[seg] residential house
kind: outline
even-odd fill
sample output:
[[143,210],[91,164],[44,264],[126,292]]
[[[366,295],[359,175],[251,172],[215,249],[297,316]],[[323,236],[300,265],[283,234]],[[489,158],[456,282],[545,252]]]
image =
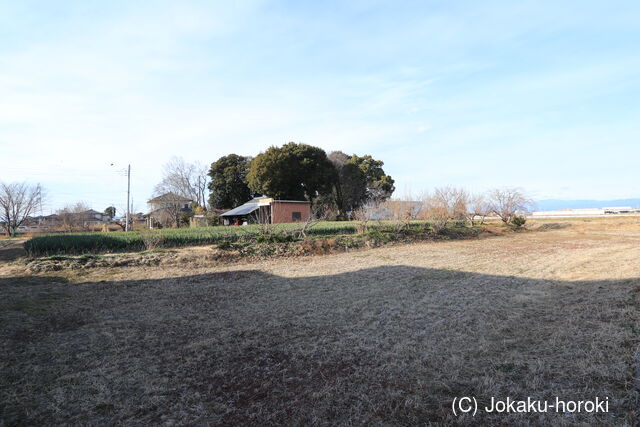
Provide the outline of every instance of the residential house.
[[185,197],[169,192],[148,200],[150,211],[145,215],[148,228],[177,227],[180,223],[182,216],[186,213],[191,213],[193,200],[189,198]]

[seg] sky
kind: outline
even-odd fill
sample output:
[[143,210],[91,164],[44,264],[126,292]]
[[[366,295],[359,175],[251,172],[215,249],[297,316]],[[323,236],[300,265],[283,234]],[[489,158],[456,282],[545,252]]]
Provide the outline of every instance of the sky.
[[229,153],[255,156],[268,147],[294,141],[348,153],[369,154],[385,162],[384,170],[396,180],[396,196],[418,193],[449,184],[478,192],[497,187],[522,187],[535,199],[607,199],[640,197],[640,3],[635,1],[482,1],[325,1],[321,2],[279,1],[0,1],[0,181],[41,183],[48,193],[44,214],[80,200],[96,209],[126,206],[126,176],[121,172],[130,163],[133,206],[143,212],[162,173],[162,166],[173,156],[208,164]]

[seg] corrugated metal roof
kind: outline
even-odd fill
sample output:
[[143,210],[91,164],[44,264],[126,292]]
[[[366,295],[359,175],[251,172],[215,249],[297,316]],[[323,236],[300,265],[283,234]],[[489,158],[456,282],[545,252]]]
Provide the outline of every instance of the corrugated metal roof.
[[258,209],[259,209],[259,207],[257,203],[247,203],[243,205],[242,205],[224,213],[219,216],[235,216],[246,215]]

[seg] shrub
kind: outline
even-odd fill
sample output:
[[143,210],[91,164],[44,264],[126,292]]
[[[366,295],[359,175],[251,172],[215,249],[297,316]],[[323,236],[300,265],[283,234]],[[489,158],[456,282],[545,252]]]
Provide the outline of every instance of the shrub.
[[294,235],[284,232],[282,233],[276,233],[264,234],[257,236],[256,241],[259,243],[279,243],[295,241]]
[[221,217],[216,215],[210,215],[206,216],[207,225],[211,227],[214,226],[222,225]]
[[166,240],[164,235],[157,231],[145,231],[140,233],[143,243],[146,249],[149,250],[155,249],[163,247],[165,240]]
[[515,215],[511,220],[511,224],[514,228],[518,229],[523,227],[527,221],[526,218],[527,217]]

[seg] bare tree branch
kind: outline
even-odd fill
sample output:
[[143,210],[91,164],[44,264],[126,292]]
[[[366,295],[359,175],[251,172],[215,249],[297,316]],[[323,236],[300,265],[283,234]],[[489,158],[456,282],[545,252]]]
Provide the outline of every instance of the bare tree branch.
[[0,183],[0,221],[7,235],[11,235],[42,203],[44,196],[41,184],[31,185],[24,183]]
[[469,196],[468,200],[467,217],[471,225],[472,226],[476,224],[474,222],[479,216],[480,220],[480,224],[483,224],[485,219],[491,212],[491,208],[488,200],[486,194],[474,194]]
[[63,208],[58,210],[56,213],[59,216],[63,230],[69,232],[75,230],[84,228],[84,218],[82,214],[90,209],[88,205],[83,202],[78,202],[73,205],[68,205]]
[[488,198],[490,209],[506,224],[510,223],[518,213],[526,211],[532,203],[532,200],[526,195],[522,189],[516,188],[506,188],[502,189],[494,189],[488,194]]
[[469,195],[465,190],[452,187],[441,187],[435,189],[432,195],[428,195],[425,200],[426,210],[425,215],[435,232],[439,232],[445,228],[450,221],[465,221],[468,217],[468,207]]
[[171,192],[190,199],[196,202],[199,206],[206,207],[208,181],[209,179],[207,166],[197,163],[189,163],[180,157],[173,157],[170,161],[163,166],[163,177],[161,182],[156,185],[154,193],[159,195],[165,193]]
[[367,232],[369,229],[369,222],[380,219],[381,215],[381,203],[373,199],[370,199],[364,203],[354,210],[352,215],[354,220],[359,222],[358,228],[358,232],[363,233]]

